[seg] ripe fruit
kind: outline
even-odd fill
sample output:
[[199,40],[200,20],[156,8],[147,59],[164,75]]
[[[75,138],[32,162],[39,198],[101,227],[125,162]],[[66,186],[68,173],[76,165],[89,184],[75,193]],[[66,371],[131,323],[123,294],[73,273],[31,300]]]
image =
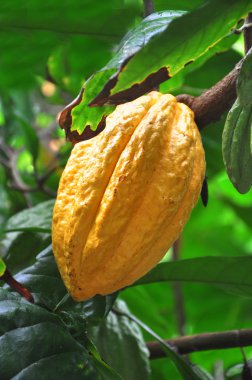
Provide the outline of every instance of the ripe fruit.
[[157,92],[152,92],[131,102],[118,106],[114,112],[108,116],[105,130],[93,139],[75,144],[61,179],[54,211],[52,236],[54,254],[65,285],[74,299],[79,301],[87,299],[97,294],[109,294],[134,282],[157,264],[178,237],[199,197],[205,172],[205,164],[204,153],[199,133],[193,117],[193,112],[185,105],[177,102],[173,95],[163,95]]

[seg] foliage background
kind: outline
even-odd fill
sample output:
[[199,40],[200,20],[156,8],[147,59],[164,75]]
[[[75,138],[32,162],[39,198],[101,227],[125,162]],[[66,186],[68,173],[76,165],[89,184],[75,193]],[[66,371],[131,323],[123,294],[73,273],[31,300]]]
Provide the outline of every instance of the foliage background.
[[[152,336],[127,318],[112,312],[104,319],[112,300],[100,297],[82,305],[75,305],[69,299],[61,306],[55,307],[66,292],[58,276],[50,248],[50,224],[52,208],[60,176],[70,153],[71,145],[65,142],[64,132],[59,128],[56,119],[58,112],[78,94],[83,83],[91,74],[105,66],[114,55],[121,39],[128,30],[141,22],[143,15],[143,5],[141,1],[68,1],[14,1],[2,1],[0,7],[0,45],[2,54],[0,61],[0,190],[0,213],[1,231],[0,254],[11,272],[17,275],[17,279],[33,291],[38,306],[29,305],[3,286],[0,293],[0,335],[0,373],[3,379],[11,377],[21,379],[36,374],[37,378],[69,378],[69,373],[77,379],[84,377],[78,362],[89,363],[85,378],[117,378],[114,370],[106,366],[99,355],[125,379],[180,379],[181,375],[168,357],[149,361],[144,341],[154,340]],[[221,138],[225,114],[222,120],[207,127],[201,134],[206,153],[209,203],[206,209],[199,201],[182,235],[180,245],[180,259],[216,256],[216,261],[211,265],[218,267],[217,256],[236,256],[250,255],[252,251],[252,220],[250,216],[252,207],[252,191],[245,195],[238,194],[228,179],[224,169],[221,151]],[[189,334],[251,327],[252,304],[248,292],[241,291],[241,296],[220,288],[192,282],[182,283],[183,299],[186,319],[184,333]],[[167,282],[132,287],[120,293],[116,307],[131,313],[164,339],[172,338],[179,334],[173,286]],[[242,37],[231,34],[225,42],[217,45],[215,51],[189,66],[160,86],[162,91],[199,95],[229,72],[244,54]],[[213,374],[217,365],[223,365],[228,379],[237,379],[228,368],[241,364],[243,357],[240,348],[191,354],[190,360]],[[191,11],[201,5],[204,1],[190,1],[154,0],[155,11],[172,10]],[[39,358],[33,357],[32,350],[46,347],[40,352],[39,369],[34,369],[31,364]],[[13,373],[9,372],[17,355],[22,358]],[[58,330],[51,329],[42,323],[54,323]],[[252,348],[246,348],[247,357],[252,359]],[[86,331],[97,347],[97,351],[84,333]],[[169,261],[171,257],[170,250],[164,260]],[[46,351],[55,344],[55,351]],[[232,270],[228,267],[224,269],[227,274]],[[61,372],[63,377],[52,377]],[[35,256],[42,251],[37,262]],[[27,214],[19,213],[28,208]],[[18,346],[18,341],[27,343]],[[40,325],[41,331],[33,327]],[[18,332],[19,340],[13,331]],[[63,364],[68,363],[64,370]]]

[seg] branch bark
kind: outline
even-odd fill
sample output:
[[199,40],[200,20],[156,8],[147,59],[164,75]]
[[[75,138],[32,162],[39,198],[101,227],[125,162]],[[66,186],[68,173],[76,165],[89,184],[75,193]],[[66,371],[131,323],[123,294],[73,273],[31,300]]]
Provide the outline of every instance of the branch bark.
[[[252,345],[252,329],[242,329],[240,330],[232,330],[224,332],[204,333],[190,336],[186,336],[168,340],[166,342],[177,349],[178,353],[183,354],[187,354],[200,351],[215,350],[221,349],[225,349],[250,346]],[[165,352],[163,351],[162,347],[157,341],[147,343],[148,348],[150,352],[150,359],[156,359],[161,358],[166,356]]]
[[185,94],[181,94],[176,97],[178,101],[184,103],[190,107],[194,111],[196,124],[201,129],[213,122],[218,121],[221,117],[223,113],[230,109],[236,98],[236,80],[243,61],[243,58],[235,67],[231,72],[220,81],[208,90],[199,96],[195,97]]
[[144,17],[146,17],[154,12],[154,5],[153,0],[143,0],[144,4]]
[[246,54],[252,46],[252,13],[249,13],[249,14],[245,21],[244,26],[245,24],[244,35],[244,48]]

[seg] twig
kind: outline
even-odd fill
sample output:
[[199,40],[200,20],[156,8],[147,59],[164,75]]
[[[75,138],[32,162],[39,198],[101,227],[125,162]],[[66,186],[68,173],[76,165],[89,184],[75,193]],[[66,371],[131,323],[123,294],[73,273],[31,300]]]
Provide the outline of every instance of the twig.
[[[190,336],[186,336],[168,340],[166,342],[177,349],[180,354],[187,354],[195,352],[202,351],[224,349],[251,346],[252,344],[252,329],[243,329],[239,330],[232,330],[224,332],[219,332],[199,334]],[[162,348],[158,342],[148,342],[147,345],[150,351],[150,358],[155,359],[165,357],[165,354]]]
[[47,172],[40,176],[38,176],[35,163],[34,166],[34,174],[36,182],[36,186],[32,187],[27,186],[22,179],[17,169],[17,160],[19,152],[13,149],[7,145],[1,139],[0,144],[0,150],[5,157],[0,157],[0,162],[6,169],[8,175],[11,181],[8,187],[13,190],[20,191],[23,195],[25,199],[27,206],[30,207],[32,206],[31,201],[30,203],[29,193],[37,192],[41,191],[52,197],[55,197],[55,193],[44,184],[50,176],[57,168],[54,164]]
[[[172,285],[173,293],[174,296],[175,312],[178,328],[179,335],[183,336],[185,333],[185,326],[186,320],[184,304],[184,299],[182,290],[181,283],[175,281]],[[173,261],[177,261],[179,259],[180,249],[180,242],[178,239],[174,244],[172,248],[172,257]]]
[[144,4],[144,17],[146,17],[154,12],[154,5],[153,0],[143,0]]
[[13,278],[9,271],[8,272],[7,268],[2,276],[0,276],[0,280],[3,281],[9,285],[12,289],[16,291],[29,302],[34,303],[34,299],[30,291],[17,281]]
[[249,13],[249,14],[245,21],[244,26],[245,26],[244,31],[244,46],[245,54],[248,52],[252,45],[252,13]]

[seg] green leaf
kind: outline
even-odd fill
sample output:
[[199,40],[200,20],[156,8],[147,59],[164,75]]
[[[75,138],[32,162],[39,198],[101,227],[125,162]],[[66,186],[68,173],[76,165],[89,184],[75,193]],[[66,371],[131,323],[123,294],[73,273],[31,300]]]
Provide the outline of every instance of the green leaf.
[[252,279],[250,274],[252,266],[252,256],[231,257],[220,256],[216,257],[204,257],[173,262],[160,263],[151,271],[145,276],[136,282],[135,285],[157,282],[173,281],[190,282],[206,284],[218,286],[230,292],[240,295],[252,297]]
[[[103,359],[120,373],[123,379],[128,380],[147,380],[149,377],[150,371],[148,359],[149,354],[143,339],[141,332],[136,323],[129,320],[128,318],[119,316],[112,312],[110,312],[105,320],[98,326],[89,330],[89,334],[94,341]],[[129,312],[123,300],[117,303],[117,308],[122,311]]]
[[[0,87],[3,91],[7,88],[28,88],[36,83],[36,75],[46,76],[47,72],[46,66],[52,52],[60,46],[64,46],[78,35],[83,37],[83,43],[76,52],[77,60],[83,63],[82,70],[85,64],[87,56],[93,56],[93,45],[90,51],[90,45],[94,40],[94,46],[98,45],[97,50],[104,50],[104,44],[107,45],[106,55],[111,57],[111,51],[115,43],[119,41],[121,37],[140,14],[141,10],[138,2],[127,2],[127,5],[116,0],[106,2],[97,0],[95,10],[92,0],[85,1],[84,12],[82,0],[75,0],[74,6],[70,0],[63,1],[58,0],[41,2],[40,0],[25,0],[21,3],[17,0],[9,2],[0,2],[0,48],[3,53],[0,62]],[[81,66],[77,67],[73,66],[73,76],[87,75],[81,72]],[[103,64],[103,58],[100,64],[97,58],[96,65],[88,74],[92,73],[94,69],[99,69]],[[89,45],[85,44],[85,39],[89,39]]]
[[209,48],[225,37],[241,18],[251,10],[252,6],[249,0],[238,1],[234,0],[212,0],[205,3],[197,9],[173,21],[169,26],[161,35],[154,39],[137,54],[125,65],[123,70],[119,75],[118,81],[112,91],[112,95],[124,91],[137,83],[140,84],[153,73],[157,73],[162,67],[167,69],[169,76],[173,76],[182,69],[184,65],[196,59],[208,51]]
[[[147,332],[155,339],[159,342],[167,356],[171,359],[185,380],[205,380],[210,378],[203,377],[202,374],[197,371],[195,367],[189,364],[183,357],[178,354],[173,347],[172,347],[166,342],[148,326],[141,321],[137,318],[128,312],[127,308],[123,307],[125,308],[119,309],[115,308],[115,310],[119,316],[119,320],[121,319],[125,319],[129,321],[134,322],[142,328]],[[131,380],[131,377],[127,378]]]
[[89,370],[87,361],[88,357],[86,350],[71,336],[59,318],[55,315],[35,305],[22,300],[21,298],[10,295],[5,289],[0,289],[0,376],[2,380],[15,379],[55,379],[55,380],[71,378],[78,379],[83,379],[87,370]]
[[36,257],[36,261],[29,267],[18,273],[15,277],[17,280],[19,282],[26,287],[31,291],[36,303],[40,304],[48,309],[53,310],[59,302],[66,294],[66,290],[62,280],[59,274],[58,269],[54,260],[51,246],[49,246]]
[[103,380],[124,380],[114,369],[104,362],[92,341],[86,337],[86,343],[88,351],[92,354],[92,359],[95,364],[95,367],[102,377]]
[[174,18],[181,16],[185,12],[179,11],[168,11],[151,15],[145,19],[124,37],[119,47],[117,52],[104,68],[92,76],[84,85],[84,92],[82,98],[81,103],[73,108],[72,113],[72,130],[76,130],[81,134],[88,124],[92,130],[95,130],[103,115],[107,115],[114,109],[111,107],[87,107],[95,97],[95,103],[99,103],[99,99],[95,96],[103,89],[106,93],[108,90],[108,85],[105,84],[111,79],[112,84],[115,77],[124,62],[135,54],[156,35],[164,31]]
[[[99,0],[96,3],[95,11],[91,0],[85,0],[85,11],[83,14],[83,2],[80,0],[76,0],[74,4],[69,0],[65,0],[63,3],[58,0],[52,2],[48,1],[42,2],[39,0],[26,0],[21,3],[17,0],[8,3],[1,3],[0,8],[0,19],[1,29],[16,29],[17,33],[23,30],[47,30],[59,33],[89,35],[99,35],[102,37],[111,37],[116,38],[124,31],[133,15],[138,13],[139,7],[132,2],[126,7],[122,4],[118,5],[117,1],[106,2]],[[106,24],[106,30],[103,29]]]
[[6,266],[2,258],[0,256],[0,277],[3,275],[6,269]]
[[50,200],[48,201],[42,202],[35,206],[31,208],[22,211],[16,214],[9,219],[6,225],[5,232],[24,231],[40,232],[51,233],[51,227],[52,213],[55,200]]
[[36,261],[31,266],[20,272],[16,276],[17,280],[31,291],[34,297],[35,302],[51,310],[59,312],[65,312],[83,315],[90,325],[97,324],[106,316],[112,307],[116,298],[117,294],[106,296],[97,296],[84,302],[75,302],[68,294],[59,273],[53,254],[51,245],[49,246],[36,257]]

